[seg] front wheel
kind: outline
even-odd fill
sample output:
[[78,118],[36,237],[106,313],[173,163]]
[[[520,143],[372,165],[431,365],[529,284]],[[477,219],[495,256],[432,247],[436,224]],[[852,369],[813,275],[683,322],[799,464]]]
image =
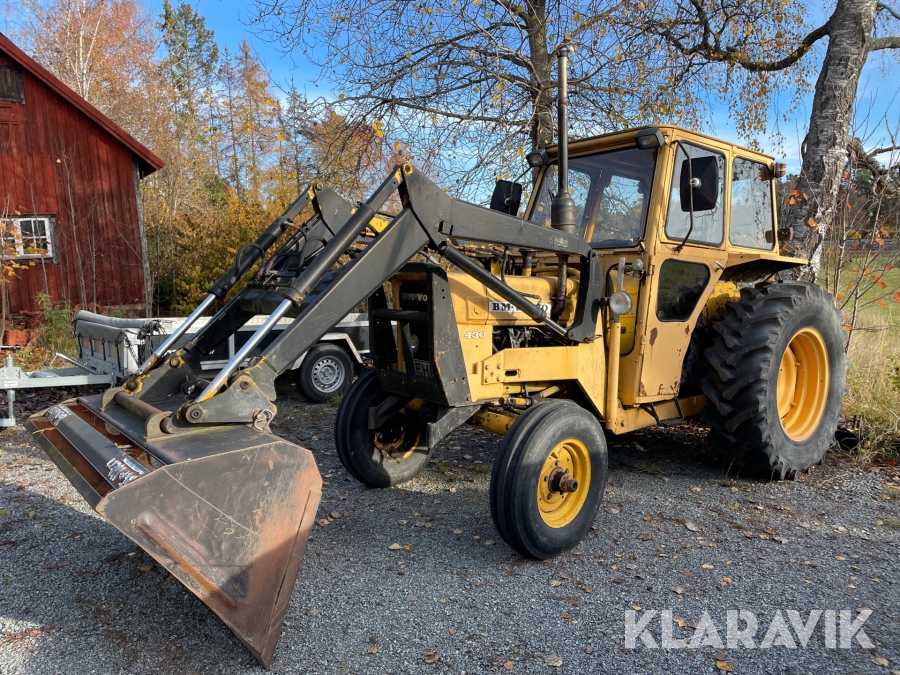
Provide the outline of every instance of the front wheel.
[[496,527],[506,542],[523,556],[541,559],[551,558],[578,545],[586,535],[596,516],[604,493],[608,474],[606,441],[601,427],[596,418],[578,405],[568,401],[548,401],[528,410],[519,417],[504,438],[494,464],[490,489],[491,512]]
[[335,440],[338,456],[343,465],[352,476],[369,487],[385,488],[404,483],[418,475],[427,464],[431,456],[431,450],[424,444],[425,434],[425,424],[416,410],[402,409],[383,425],[373,430],[368,428],[369,409],[385,400],[388,395],[382,390],[376,371],[369,371],[360,377],[351,387],[339,406],[335,421]]

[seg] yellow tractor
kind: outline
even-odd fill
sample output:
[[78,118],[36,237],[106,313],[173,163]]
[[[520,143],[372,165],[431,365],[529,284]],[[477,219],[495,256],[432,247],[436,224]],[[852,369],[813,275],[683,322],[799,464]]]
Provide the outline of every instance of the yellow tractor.
[[[321,481],[311,452],[272,435],[276,378],[359,302],[368,301],[373,368],[357,380],[342,400],[335,421],[335,441],[340,460],[352,476],[373,488],[397,485],[418,476],[442,439],[465,422],[504,436],[490,478],[492,520],[506,542],[526,557],[547,558],[578,545],[595,519],[607,481],[607,437],[651,426],[674,426],[701,412],[711,428],[710,443],[730,461],[733,472],[783,477],[822,462],[840,418],[847,366],[840,316],[827,292],[811,284],[775,281],[775,274],[807,262],[781,255],[775,212],[777,164],[766,155],[672,126],[647,127],[568,142],[565,109],[565,53],[560,53],[560,144],[527,155],[537,180],[522,218],[518,216],[522,187],[498,181],[489,209],[453,199],[407,163],[396,168],[367,202],[353,207],[322,186],[314,186],[252,244],[240,250],[233,267],[210,290],[209,296],[122,387],[58,404],[27,422],[50,456],[90,504],[207,603],[266,666],[270,665],[320,496]],[[213,380],[202,378],[199,361],[257,313],[270,316]],[[260,259],[255,275],[187,344],[182,338],[192,322],[215,304]],[[273,326],[285,316],[295,319],[273,342],[265,339]],[[395,192],[402,207],[395,214],[381,211]],[[309,204],[314,214],[300,226],[292,221]]]

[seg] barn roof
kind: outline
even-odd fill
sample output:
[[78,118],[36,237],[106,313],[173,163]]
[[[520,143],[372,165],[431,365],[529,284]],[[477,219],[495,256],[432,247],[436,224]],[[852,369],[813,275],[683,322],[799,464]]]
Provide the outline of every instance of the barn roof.
[[0,32],[0,49],[20,65],[104,129],[129,149],[138,159],[142,176],[146,176],[163,167],[165,163],[141,143],[89,103],[18,47],[4,34]]

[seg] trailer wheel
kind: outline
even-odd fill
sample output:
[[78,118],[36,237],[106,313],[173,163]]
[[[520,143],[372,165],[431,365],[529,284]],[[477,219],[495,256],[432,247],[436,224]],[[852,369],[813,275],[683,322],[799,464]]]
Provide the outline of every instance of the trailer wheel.
[[711,428],[708,442],[746,474],[785,477],[803,471],[822,461],[833,440],[841,415],[842,401],[847,392],[846,375],[849,361],[844,353],[846,335],[842,329],[840,311],[835,308],[832,296],[815,285],[799,282],[769,284],[760,289],[742,289],[739,302],[728,304],[726,317],[715,325],[714,343],[705,354],[711,367],[700,385],[708,400],[703,413]]
[[369,408],[382,402],[387,396],[381,388],[376,371],[369,371],[360,377],[352,386],[340,404],[335,421],[335,439],[338,456],[343,465],[352,476],[367,486],[382,488],[394,486],[409,481],[420,473],[431,457],[431,449],[424,445],[425,425],[416,411],[403,409],[382,426],[374,430],[368,428]]
[[320,403],[334,396],[343,396],[351,385],[354,371],[353,364],[346,351],[337,345],[325,343],[314,346],[308,351],[299,369],[294,371],[295,383],[298,389],[309,402]]
[[587,533],[598,512],[607,480],[607,448],[603,431],[596,418],[577,404],[567,401],[547,401],[524,412],[505,436],[493,467],[490,492],[492,518],[500,534],[511,547],[526,557],[546,559],[577,546]]

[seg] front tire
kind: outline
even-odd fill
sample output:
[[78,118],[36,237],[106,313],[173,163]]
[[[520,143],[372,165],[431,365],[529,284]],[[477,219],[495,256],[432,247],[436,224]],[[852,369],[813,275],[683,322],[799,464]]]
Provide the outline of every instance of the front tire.
[[785,477],[805,470],[822,461],[833,440],[841,415],[842,401],[847,392],[846,375],[849,361],[844,353],[846,335],[842,329],[840,312],[835,308],[832,296],[817,286],[799,281],[766,285],[760,289],[742,289],[740,301],[728,305],[726,318],[714,325],[716,334],[713,345],[705,354],[711,369],[700,385],[708,400],[703,414],[711,429],[709,440],[713,447],[747,474]]
[[504,438],[494,464],[490,489],[491,511],[495,525],[506,542],[523,556],[547,560],[578,545],[586,535],[599,509],[608,476],[606,441],[600,424],[590,413],[571,401],[548,401],[527,410],[521,415]]
[[360,482],[370,487],[385,488],[405,483],[418,475],[427,464],[432,454],[431,449],[424,444],[425,434],[425,424],[416,411],[404,409],[379,428],[372,430],[368,429],[369,408],[383,402],[388,395],[382,390],[376,371],[369,371],[356,380],[339,406],[335,421],[335,440],[338,457],[347,471]]

